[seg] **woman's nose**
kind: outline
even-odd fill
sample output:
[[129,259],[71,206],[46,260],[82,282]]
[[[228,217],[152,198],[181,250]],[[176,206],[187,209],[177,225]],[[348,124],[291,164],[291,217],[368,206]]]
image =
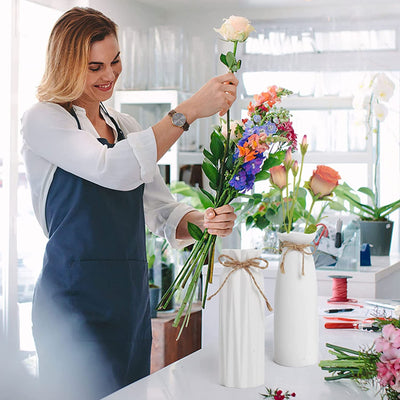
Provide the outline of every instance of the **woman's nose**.
[[115,74],[113,66],[108,66],[104,71],[103,79],[111,81],[115,79]]

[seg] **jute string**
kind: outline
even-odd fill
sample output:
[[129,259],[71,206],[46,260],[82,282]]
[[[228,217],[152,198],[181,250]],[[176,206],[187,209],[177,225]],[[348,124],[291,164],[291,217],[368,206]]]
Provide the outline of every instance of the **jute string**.
[[[265,301],[269,311],[273,310],[267,298],[257,283],[256,279],[251,271],[250,267],[261,269],[265,269],[269,266],[268,261],[262,258],[256,257],[241,262],[227,255],[221,254],[217,260],[225,267],[232,269],[225,278],[218,290],[213,294],[206,299],[209,300],[218,294],[228,280],[231,275],[235,272],[242,269],[248,273],[259,292],[261,294]],[[265,266],[260,265],[264,262]]]
[[304,256],[307,255],[313,255],[315,251],[315,245],[313,251],[309,252],[305,250],[306,248],[312,246],[309,244],[297,244],[290,242],[286,241],[282,241],[284,242],[281,242],[280,246],[282,250],[282,254],[280,266],[280,271],[285,274],[284,264],[286,256],[289,251],[297,251],[301,253],[302,253],[302,275],[304,275]]

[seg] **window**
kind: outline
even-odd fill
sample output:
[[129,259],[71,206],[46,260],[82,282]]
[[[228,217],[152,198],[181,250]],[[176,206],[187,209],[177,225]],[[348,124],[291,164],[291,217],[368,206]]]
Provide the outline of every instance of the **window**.
[[[353,18],[351,20],[293,21],[258,22],[254,24],[256,31],[246,42],[245,50],[239,56],[243,61],[242,78],[245,96],[239,106],[245,112],[248,103],[253,95],[274,84],[290,89],[295,94],[282,103],[293,113],[293,125],[300,138],[306,133],[310,144],[306,160],[307,165],[303,177],[307,180],[316,165],[324,163],[338,170],[343,180],[356,189],[361,186],[372,187],[375,146],[375,138],[366,136],[366,127],[360,120],[352,105],[353,96],[366,73],[386,72],[396,85],[395,92],[389,104],[388,118],[381,124],[380,185],[381,204],[386,204],[400,198],[399,147],[399,127],[400,71],[398,43],[399,31],[397,21],[391,19],[364,21]],[[392,244],[392,251],[399,252],[399,211],[390,216],[396,221]],[[256,190],[260,191],[269,184],[264,182],[257,185]]]

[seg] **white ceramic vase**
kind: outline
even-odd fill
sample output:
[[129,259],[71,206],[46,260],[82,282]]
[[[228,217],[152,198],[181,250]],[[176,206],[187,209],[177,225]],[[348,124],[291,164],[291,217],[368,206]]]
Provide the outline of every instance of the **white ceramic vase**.
[[[273,360],[277,363],[284,366],[297,367],[312,365],[318,363],[318,342],[319,338],[317,294],[317,281],[314,260],[311,254],[313,248],[308,246],[304,248],[304,252],[289,247],[283,247],[279,266],[283,263],[284,272],[278,267],[275,290],[274,313],[274,347]],[[279,233],[280,246],[286,242],[302,246],[311,244],[316,234],[306,234],[299,232]]]
[[[219,293],[219,367],[220,383],[226,387],[245,388],[258,386],[264,384],[265,345],[265,301],[249,275],[244,269],[233,272],[224,285]],[[244,261],[248,259],[261,256],[261,250],[246,250],[230,249],[221,251],[221,254],[227,255],[239,261]],[[249,267],[259,287],[263,292],[264,286],[264,275],[261,269]],[[221,276],[220,284],[222,284],[232,269],[224,267]]]

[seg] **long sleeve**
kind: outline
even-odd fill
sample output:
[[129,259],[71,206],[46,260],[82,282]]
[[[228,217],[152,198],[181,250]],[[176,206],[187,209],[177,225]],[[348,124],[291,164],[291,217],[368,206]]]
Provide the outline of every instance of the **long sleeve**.
[[[131,190],[143,183],[150,182],[156,171],[156,147],[154,135],[151,128],[143,131],[127,134],[127,140],[120,141],[112,148],[108,148],[97,140],[94,128],[90,131],[86,126],[90,121],[86,118],[81,118],[82,130],[78,129],[75,119],[67,111],[57,104],[49,103],[38,103],[25,113],[22,119],[22,129],[25,151],[31,151],[37,156],[58,167],[101,186],[117,190]],[[83,116],[78,114],[78,118]]]

